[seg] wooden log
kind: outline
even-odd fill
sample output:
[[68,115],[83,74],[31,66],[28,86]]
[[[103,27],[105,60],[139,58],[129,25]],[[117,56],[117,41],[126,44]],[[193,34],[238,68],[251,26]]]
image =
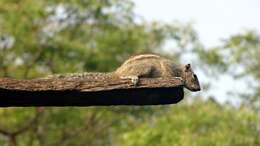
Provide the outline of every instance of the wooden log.
[[176,103],[183,99],[184,94],[183,89],[183,83],[180,79],[172,78],[141,78],[137,86],[133,85],[129,79],[121,79],[103,76],[91,76],[84,78],[59,78],[43,79],[21,80],[6,78],[0,78],[0,107],[19,106],[96,106],[119,105],[148,105],[169,104]]

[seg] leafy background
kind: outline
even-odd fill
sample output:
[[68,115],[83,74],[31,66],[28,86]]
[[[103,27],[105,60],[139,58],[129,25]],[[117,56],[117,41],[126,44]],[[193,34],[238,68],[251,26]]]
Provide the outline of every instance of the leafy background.
[[[214,99],[218,97],[207,97],[206,94],[213,84],[201,82],[204,87],[203,93],[193,94],[186,92],[185,99],[176,105],[158,106],[147,106],[141,107],[137,106],[99,107],[69,107],[59,108],[55,107],[23,108],[0,108],[0,145],[21,146],[47,146],[86,145],[91,146],[100,145],[104,146],[115,145],[133,146],[137,145],[144,146],[170,145],[197,146],[211,145],[232,146],[242,146],[246,145],[255,146],[260,145],[260,123],[259,114],[260,88],[259,84],[260,74],[260,62],[259,58],[260,50],[260,36],[258,32],[252,30],[230,36],[215,47],[207,48],[200,42],[196,31],[190,23],[171,22],[173,23],[136,21],[136,15],[133,11],[134,3],[129,0],[60,0],[0,0],[0,76],[22,79],[28,79],[56,73],[94,71],[104,72],[112,71],[131,55],[143,53],[156,53],[167,57],[178,63],[181,58],[188,54],[192,54],[193,69],[202,71],[210,77],[219,78],[225,73],[231,75],[234,79],[253,78],[254,82],[245,82],[251,92],[243,91],[239,92],[231,91],[232,97],[236,96],[242,101],[238,106],[230,103],[219,103]],[[166,42],[172,42],[177,49],[172,53],[164,49]],[[242,68],[237,72],[236,68]]]

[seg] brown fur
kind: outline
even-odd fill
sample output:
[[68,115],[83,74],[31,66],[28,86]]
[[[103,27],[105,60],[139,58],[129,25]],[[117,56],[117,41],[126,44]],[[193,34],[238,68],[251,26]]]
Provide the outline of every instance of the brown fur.
[[190,64],[184,65],[177,65],[175,64],[170,60],[154,54],[141,54],[143,55],[139,55],[131,57],[127,60],[114,72],[116,76],[123,77],[136,77],[137,79],[141,77],[146,78],[167,77],[179,77],[183,79],[186,88],[192,91],[196,91],[200,90],[200,87],[199,82],[196,75],[194,74]]

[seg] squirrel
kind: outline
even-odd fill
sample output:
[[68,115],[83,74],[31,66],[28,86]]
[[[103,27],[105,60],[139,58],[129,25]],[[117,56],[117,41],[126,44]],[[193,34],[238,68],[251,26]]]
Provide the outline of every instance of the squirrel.
[[182,65],[178,65],[174,64],[171,60],[164,58],[158,55],[152,54],[141,54],[143,55],[138,55],[131,57],[127,60],[118,68],[113,72],[105,73],[90,73],[88,72],[78,73],[60,74],[50,75],[42,79],[57,78],[87,78],[91,79],[98,77],[114,77],[122,79],[131,79],[132,82],[134,86],[138,86],[139,78],[151,78],[166,77],[170,77],[177,78],[182,80],[184,84],[184,87],[190,90],[191,91],[198,91],[200,90],[200,86],[199,81],[196,75],[193,71],[190,64]]
[[127,60],[118,68],[116,70],[114,73],[117,77],[118,76],[123,79],[131,79],[133,84],[137,85],[139,81],[139,78],[148,78],[167,77],[171,77],[178,78],[182,80],[184,84],[185,85],[183,86],[191,91],[198,91],[200,90],[200,86],[199,81],[196,74],[193,71],[190,64],[183,65],[179,65],[175,64],[170,60],[154,54],[141,54],[143,55],[139,55],[131,57]]

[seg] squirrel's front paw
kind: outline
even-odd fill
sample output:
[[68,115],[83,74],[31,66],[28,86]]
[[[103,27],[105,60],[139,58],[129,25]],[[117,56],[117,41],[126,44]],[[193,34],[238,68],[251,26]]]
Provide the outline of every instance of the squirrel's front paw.
[[139,81],[139,77],[137,76],[124,76],[119,78],[124,79],[131,79],[132,84],[135,86],[137,86],[137,85]]
[[136,85],[137,87],[138,81],[139,83],[139,78],[137,76],[133,76],[131,77],[131,81],[135,87]]
[[173,77],[180,80],[183,82],[184,81],[182,77]]

